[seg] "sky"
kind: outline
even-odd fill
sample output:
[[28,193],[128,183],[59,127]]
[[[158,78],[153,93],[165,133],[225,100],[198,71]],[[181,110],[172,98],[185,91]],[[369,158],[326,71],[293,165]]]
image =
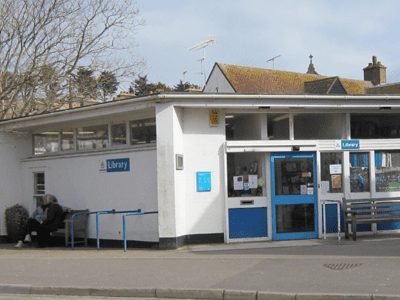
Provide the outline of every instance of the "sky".
[[[310,62],[309,57],[312,53],[315,70],[322,75],[363,80],[363,69],[371,63],[373,54],[387,69],[387,83],[400,82],[400,17],[400,1],[338,0],[332,1],[322,0],[163,0],[137,0],[136,5],[140,12],[140,17],[146,21],[145,26],[140,27],[134,36],[138,45],[133,52],[147,61],[147,66],[140,75],[146,75],[151,83],[162,82],[171,87],[178,84],[180,80],[188,81],[193,84],[204,85],[204,80],[200,73],[203,49],[189,51],[188,49],[212,37],[216,41],[205,48],[207,78],[215,62],[296,72],[306,73]],[[280,55],[272,62],[267,60]]]

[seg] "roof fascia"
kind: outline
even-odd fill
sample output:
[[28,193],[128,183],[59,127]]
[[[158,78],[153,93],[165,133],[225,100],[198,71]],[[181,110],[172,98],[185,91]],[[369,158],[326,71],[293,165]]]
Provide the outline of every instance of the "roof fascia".
[[104,117],[121,113],[125,113],[130,110],[135,111],[146,109],[153,107],[155,107],[155,103],[158,99],[157,95],[153,96],[138,98],[134,98],[125,100],[109,102],[96,105],[79,108],[58,111],[19,118],[1,121],[0,124],[0,128],[13,129],[21,129],[28,128],[32,126],[38,126],[57,123],[74,121],[91,118]]

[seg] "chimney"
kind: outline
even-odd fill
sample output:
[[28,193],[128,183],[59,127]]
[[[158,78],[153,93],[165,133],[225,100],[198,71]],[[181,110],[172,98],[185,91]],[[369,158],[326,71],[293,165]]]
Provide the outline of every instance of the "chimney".
[[386,67],[382,65],[380,61],[377,61],[377,57],[373,55],[372,62],[373,63],[369,63],[368,66],[363,69],[364,71],[364,80],[366,81],[370,81],[375,85],[387,84],[386,83]]

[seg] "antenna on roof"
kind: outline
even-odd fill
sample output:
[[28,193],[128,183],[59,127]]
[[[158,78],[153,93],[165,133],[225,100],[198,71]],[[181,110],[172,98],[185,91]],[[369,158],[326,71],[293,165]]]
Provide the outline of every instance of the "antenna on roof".
[[267,59],[267,64],[270,60],[271,61],[273,62],[273,68],[274,70],[274,60],[282,55],[277,55],[279,56],[276,56],[268,60]]
[[[204,75],[204,83],[206,80],[206,53],[205,49],[208,45],[209,44],[214,44],[215,42],[215,40],[213,36],[211,36],[211,37],[204,41],[188,49],[188,51],[193,50],[197,50],[203,48],[203,57],[197,60],[201,62],[201,73],[200,71],[201,77],[201,86],[203,86],[203,73]],[[204,62],[204,73],[203,70],[203,60]]]

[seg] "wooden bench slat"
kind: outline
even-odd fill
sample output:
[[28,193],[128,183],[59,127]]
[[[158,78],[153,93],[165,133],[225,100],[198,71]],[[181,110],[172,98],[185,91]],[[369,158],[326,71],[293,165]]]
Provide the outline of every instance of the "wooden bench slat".
[[[74,244],[82,243],[87,246],[88,233],[87,229],[88,223],[89,209],[84,210],[73,210],[67,213],[64,222],[64,227],[56,231],[54,235],[58,235],[60,234],[64,236],[65,240],[65,247],[68,247],[72,241],[69,241],[71,234],[71,219],[74,214],[79,213],[86,213],[79,215],[75,216],[73,220],[74,228]],[[83,235],[83,241],[75,241],[75,238],[79,235]]]
[[349,225],[352,224],[353,240],[356,240],[356,224],[369,224],[385,222],[400,222],[400,213],[395,213],[400,211],[400,198],[372,199],[347,199],[343,196],[342,205],[345,222],[345,234],[347,239],[349,235]]

